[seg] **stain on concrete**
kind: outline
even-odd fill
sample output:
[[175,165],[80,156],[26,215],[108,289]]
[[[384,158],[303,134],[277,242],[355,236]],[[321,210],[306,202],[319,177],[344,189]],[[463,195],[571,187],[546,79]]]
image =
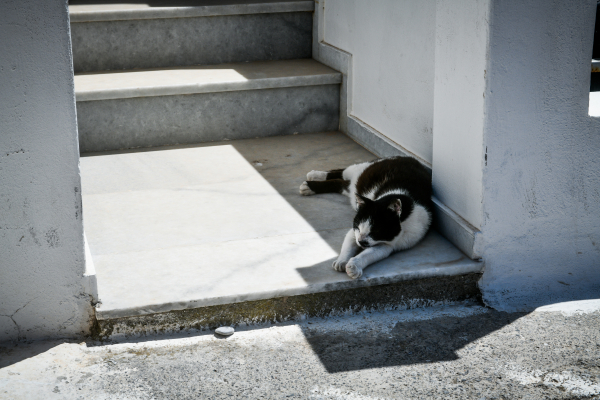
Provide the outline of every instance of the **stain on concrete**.
[[39,246],[40,245],[41,245],[38,239],[35,231],[33,227],[30,227],[28,230],[29,233],[35,244]]
[[19,149],[17,150],[5,152],[5,155],[8,156],[20,154],[24,154],[26,153],[24,149]]
[[56,229],[50,229],[50,230],[46,232],[45,237],[46,241],[51,248],[58,247],[60,246],[60,237]]

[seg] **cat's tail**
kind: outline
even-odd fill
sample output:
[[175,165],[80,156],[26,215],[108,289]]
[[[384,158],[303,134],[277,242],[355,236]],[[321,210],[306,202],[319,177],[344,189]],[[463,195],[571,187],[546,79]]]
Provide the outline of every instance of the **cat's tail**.
[[318,171],[314,170],[310,171],[307,175],[307,181],[322,181],[338,179],[343,179],[343,173],[344,169],[334,169],[336,170],[324,171]]
[[347,193],[350,182],[349,180],[337,179],[328,179],[330,180],[316,181],[304,181],[300,187],[300,194],[306,196],[317,194],[326,193],[338,193],[343,194]]

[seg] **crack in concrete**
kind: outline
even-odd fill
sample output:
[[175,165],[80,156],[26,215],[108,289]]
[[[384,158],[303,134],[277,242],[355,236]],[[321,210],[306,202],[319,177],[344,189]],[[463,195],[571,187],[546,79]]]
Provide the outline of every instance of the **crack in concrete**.
[[13,317],[20,311],[26,307],[32,302],[38,298],[39,298],[39,296],[34,298],[29,301],[24,305],[16,310],[13,314],[9,315],[0,315],[6,317],[10,318],[15,325],[18,331],[17,340],[21,340],[25,338],[25,337],[21,335],[21,328],[17,322],[15,321]]

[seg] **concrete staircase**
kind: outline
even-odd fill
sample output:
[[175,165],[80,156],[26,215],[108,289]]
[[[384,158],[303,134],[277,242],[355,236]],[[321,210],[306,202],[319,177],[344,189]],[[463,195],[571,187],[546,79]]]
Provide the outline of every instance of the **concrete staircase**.
[[418,247],[395,255],[369,268],[362,279],[355,281],[331,268],[345,232],[351,226],[352,214],[347,199],[337,195],[302,197],[296,191],[310,169],[331,169],[375,158],[338,131],[341,74],[311,59],[313,1],[216,0],[147,1],[142,3],[90,2],[83,0],[70,2],[71,19],[86,234],[97,274],[99,298],[96,335],[101,338],[186,329],[208,329],[224,324],[266,322],[369,309],[423,306],[475,297],[482,264],[469,259],[434,231]]
[[205,142],[210,141],[336,130],[338,126],[340,74],[311,59],[312,13],[315,4],[311,1],[274,1],[146,2],[138,5],[112,3],[102,5],[71,2],[70,9],[80,145],[82,152]]
[[92,74],[80,74],[76,75],[78,121],[81,151],[86,152],[204,142],[336,130],[338,125],[340,74],[310,59],[227,64],[214,66],[185,67],[107,72]]

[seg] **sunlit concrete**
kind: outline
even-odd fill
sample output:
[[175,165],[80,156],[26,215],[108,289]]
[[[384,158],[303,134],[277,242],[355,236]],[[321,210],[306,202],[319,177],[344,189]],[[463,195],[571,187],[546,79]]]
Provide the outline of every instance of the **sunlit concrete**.
[[100,73],[82,73],[75,76],[75,86],[77,101],[104,100],[152,96],[159,96],[246,90],[269,89],[275,88],[337,84],[341,83],[341,73],[311,59],[300,59],[243,63],[234,63],[209,66],[175,67],[160,69],[117,71],[108,71]]
[[305,197],[298,195],[298,188],[310,169],[330,169],[368,160],[375,157],[341,133],[322,133],[226,142],[119,154],[96,154],[81,159],[86,234],[97,273],[99,296],[102,303],[96,312],[99,318],[112,318],[261,299],[397,282],[402,280],[480,272],[483,264],[472,261],[434,231],[415,249],[400,253],[369,268],[361,280],[355,281],[331,268],[331,263],[337,256],[344,234],[352,225],[353,212],[346,197],[334,194]]

